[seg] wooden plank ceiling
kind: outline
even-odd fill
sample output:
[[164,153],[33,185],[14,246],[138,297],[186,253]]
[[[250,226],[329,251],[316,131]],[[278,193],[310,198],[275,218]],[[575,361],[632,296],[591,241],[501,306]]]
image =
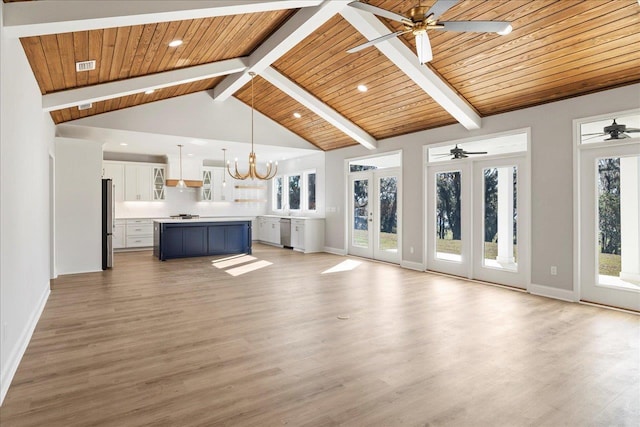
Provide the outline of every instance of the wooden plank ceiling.
[[[494,0],[486,1],[462,0],[441,16],[441,20],[503,20],[512,22],[513,32],[508,35],[448,32],[433,30],[429,32],[434,59],[427,65],[475,108],[482,117],[633,83],[640,82],[640,7],[637,0]],[[258,47],[296,11],[288,10],[153,24],[23,38],[21,42],[43,94],[113,81],[248,55]],[[368,48],[354,54],[346,54],[346,49],[365,42],[365,38],[340,15],[336,15],[273,64],[275,69],[377,139],[381,139],[455,123],[455,119],[436,103],[398,68],[375,48]],[[325,151],[352,145],[355,141],[258,76],[255,80],[255,108]],[[96,103],[91,110],[79,111],[75,107],[52,112],[53,120],[57,123],[213,88],[223,79],[219,77],[161,90],[151,95],[139,94]],[[371,4],[400,13],[405,13],[417,3],[413,0],[370,0]],[[96,71],[75,73],[75,61],[97,59]],[[246,104],[251,105],[250,86],[246,85],[234,95]],[[415,52],[415,42],[410,34],[399,37]],[[178,38],[185,41],[179,48],[168,48],[168,42]],[[383,19],[391,31],[401,29],[401,24]],[[363,94],[355,88],[361,83],[370,89]],[[429,7],[435,0],[425,0],[422,4]],[[296,111],[303,117],[294,118]]]

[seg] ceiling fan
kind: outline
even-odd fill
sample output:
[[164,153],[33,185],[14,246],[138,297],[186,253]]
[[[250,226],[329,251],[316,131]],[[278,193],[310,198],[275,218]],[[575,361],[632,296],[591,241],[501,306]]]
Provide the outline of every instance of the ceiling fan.
[[457,143],[454,148],[450,149],[449,153],[447,154],[439,154],[434,157],[439,157],[452,156],[451,159],[459,159],[468,158],[470,154],[471,155],[483,154],[487,154],[487,152],[486,151],[480,152],[473,152],[467,151],[462,148],[460,148]]
[[596,133],[582,134],[583,137],[587,136],[591,138],[585,138],[588,139],[609,135],[610,136],[604,140],[614,140],[618,139],[631,138],[628,133],[640,132],[640,129],[636,128],[628,128],[623,124],[618,124],[615,118],[612,124],[604,127],[602,133]]
[[501,21],[438,21],[438,17],[455,5],[459,0],[438,0],[429,8],[422,6],[419,0],[418,5],[410,9],[404,16],[360,1],[352,1],[349,6],[389,19],[400,22],[404,25],[404,29],[377,38],[348,50],[347,53],[353,53],[383,41],[411,32],[415,36],[417,55],[421,65],[432,60],[432,52],[427,30],[438,30],[468,32],[490,32],[505,35],[511,32],[512,28],[509,22]]

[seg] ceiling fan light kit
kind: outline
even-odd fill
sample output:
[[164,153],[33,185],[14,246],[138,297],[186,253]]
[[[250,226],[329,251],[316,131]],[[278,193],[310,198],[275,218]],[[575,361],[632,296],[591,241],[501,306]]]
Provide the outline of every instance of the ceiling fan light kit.
[[406,13],[408,16],[402,15],[359,1],[350,2],[349,6],[392,20],[399,22],[404,25],[404,29],[382,36],[350,49],[346,52],[353,53],[381,42],[410,32],[414,35],[416,43],[416,53],[421,64],[431,61],[433,57],[427,30],[438,30],[464,32],[475,32],[496,33],[502,35],[509,34],[512,30],[511,22],[501,21],[437,21],[440,16],[456,4],[459,0],[438,0],[431,8],[421,6],[420,2]]

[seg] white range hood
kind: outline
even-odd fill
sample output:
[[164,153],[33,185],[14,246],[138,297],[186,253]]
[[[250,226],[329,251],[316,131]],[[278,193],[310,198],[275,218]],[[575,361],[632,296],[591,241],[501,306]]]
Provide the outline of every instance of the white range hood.
[[[182,162],[182,179],[184,180],[188,187],[202,187],[202,174],[203,160],[199,158],[195,158],[183,155]],[[178,154],[174,156],[167,156],[167,174],[166,185],[170,187],[175,187],[180,177],[180,158]]]

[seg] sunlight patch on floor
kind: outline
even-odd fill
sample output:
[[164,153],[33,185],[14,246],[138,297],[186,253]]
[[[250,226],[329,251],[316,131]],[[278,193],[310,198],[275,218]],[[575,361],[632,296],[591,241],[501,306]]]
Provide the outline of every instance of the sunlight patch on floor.
[[272,265],[272,263],[267,261],[262,260],[256,262],[227,270],[225,272],[235,277],[244,274],[266,267]]
[[361,263],[360,261],[352,260],[346,260],[328,269],[321,273],[322,274],[334,273],[339,272],[350,271],[358,267]]
[[222,269],[226,268],[256,260],[256,258],[252,256],[248,255],[243,256],[226,258],[225,259],[212,261],[213,266],[217,268]]

